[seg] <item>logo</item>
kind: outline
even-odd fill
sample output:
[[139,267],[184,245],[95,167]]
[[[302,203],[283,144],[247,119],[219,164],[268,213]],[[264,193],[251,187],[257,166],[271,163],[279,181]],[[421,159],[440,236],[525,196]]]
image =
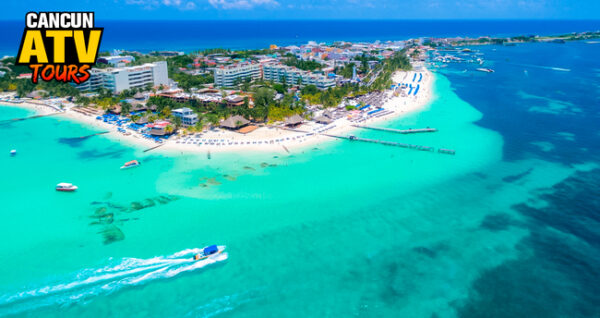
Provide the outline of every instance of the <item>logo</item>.
[[35,85],[40,77],[44,81],[50,81],[73,82],[79,85],[90,78],[89,70],[96,62],[103,32],[103,28],[95,28],[94,23],[94,12],[30,12],[26,14],[26,24],[17,57],[16,64],[29,66],[32,71],[32,81]]

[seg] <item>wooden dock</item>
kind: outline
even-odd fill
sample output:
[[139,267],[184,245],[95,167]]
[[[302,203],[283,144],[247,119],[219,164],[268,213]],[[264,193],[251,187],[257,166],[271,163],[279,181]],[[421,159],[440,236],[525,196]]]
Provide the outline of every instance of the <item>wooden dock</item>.
[[374,130],[390,132],[398,133],[403,134],[424,133],[429,132],[437,132],[437,130],[438,129],[426,127],[428,128],[408,129],[403,129],[405,130],[389,128],[376,127],[360,125],[351,125],[354,127],[358,128]]
[[[433,147],[418,145],[403,143],[380,140],[363,138],[358,137],[354,136],[346,136],[336,135],[324,133],[320,133],[312,132],[316,134],[333,138],[355,141],[374,143],[383,145],[392,146],[421,151],[431,152],[435,152],[435,148]],[[439,148],[437,152],[441,154],[455,155],[456,154],[455,150],[443,148]],[[414,131],[418,129],[413,129],[408,133],[421,132],[432,132],[437,131],[437,129],[431,128],[426,128],[422,129],[419,129],[419,131]],[[354,125],[356,127],[371,129],[372,128],[376,130],[380,128]],[[304,133],[311,133],[311,132],[294,129],[287,129],[294,131]],[[404,131],[404,130],[391,129],[397,132]],[[381,130],[386,130],[389,128],[381,128]]]
[[143,151],[144,152],[148,152],[155,149],[160,147],[164,145],[165,144],[159,144],[159,145],[149,148]]
[[58,115],[63,113],[56,112],[58,113],[45,114],[43,115],[36,115],[20,118],[16,118],[5,120],[0,121],[0,124],[7,124],[12,122],[28,120],[28,119],[32,119],[46,117]]
[[105,131],[97,133],[96,133],[89,135],[79,137],[77,138],[84,139],[89,138],[95,136],[109,133],[109,131]]

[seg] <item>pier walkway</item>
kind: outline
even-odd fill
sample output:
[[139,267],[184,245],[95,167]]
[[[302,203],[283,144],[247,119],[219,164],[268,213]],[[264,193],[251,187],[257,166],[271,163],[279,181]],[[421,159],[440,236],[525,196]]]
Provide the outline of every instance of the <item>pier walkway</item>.
[[147,152],[155,149],[160,147],[164,145],[165,144],[160,144],[158,145],[144,150],[143,152]]
[[3,120],[0,121],[0,124],[5,124],[18,121],[23,121],[25,120],[52,116],[61,114],[63,113],[55,113],[40,115],[36,115],[20,118],[15,118],[11,119]]
[[[292,129],[288,128],[287,130],[304,133],[316,134],[333,138],[341,139],[345,140],[372,143],[403,148],[416,150],[430,152],[435,152],[435,148],[433,147],[418,145],[396,142],[380,140],[363,138],[357,137],[352,135],[348,136],[344,136],[325,133],[311,132],[301,130],[297,129]],[[456,154],[455,150],[443,148],[439,148],[437,152],[441,154],[455,155]],[[430,132],[438,130],[431,128],[424,128],[417,132],[424,132],[428,131]],[[353,126],[363,128],[371,128],[364,126],[353,125]],[[396,132],[403,131],[401,130],[396,130]],[[388,128],[384,128],[381,130],[385,130]],[[414,132],[416,129],[411,130]],[[375,127],[371,127],[376,129]]]
[[430,132],[437,132],[438,130],[434,128],[429,128],[407,129],[403,130],[399,129],[388,128],[376,127],[360,125],[351,125],[354,127],[358,128],[375,130],[391,132],[403,134],[421,133]]

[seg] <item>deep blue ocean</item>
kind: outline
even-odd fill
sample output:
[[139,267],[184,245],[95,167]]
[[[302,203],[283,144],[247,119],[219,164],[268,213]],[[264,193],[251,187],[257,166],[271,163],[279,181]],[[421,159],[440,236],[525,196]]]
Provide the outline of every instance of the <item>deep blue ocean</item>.
[[[486,60],[485,66],[495,69],[495,73],[488,74],[472,71],[477,67],[466,64],[451,64],[439,71],[449,78],[457,95],[485,114],[476,124],[500,132],[504,138],[503,159],[506,163],[516,163],[534,160],[574,168],[576,173],[549,188],[542,188],[529,192],[529,200],[510,206],[522,219],[518,220],[501,212],[489,214],[481,225],[491,231],[500,232],[512,227],[526,228],[530,233],[516,245],[520,252],[518,257],[485,272],[476,279],[469,294],[469,300],[458,309],[460,317],[597,317],[600,313],[600,201],[600,133],[599,129],[600,117],[600,44],[593,41],[579,41],[563,45],[546,43],[524,44],[510,47],[502,46],[479,46],[471,48],[482,53]],[[503,177],[501,181],[516,186],[536,170],[533,166],[515,175]],[[547,173],[539,178],[551,178],[552,173]]]
[[[250,49],[265,48],[272,44],[281,46],[302,44],[308,41],[350,41],[401,40],[419,37],[490,36],[504,36],[538,34],[551,34],[600,30],[600,21],[572,21],[512,20],[508,21],[498,20],[491,21],[479,20],[453,20],[431,21],[422,20],[356,21],[349,20],[327,21],[318,20],[314,21],[110,21],[96,20],[96,26],[105,28],[100,50],[125,49],[146,52],[153,50],[181,50],[186,52],[208,48]],[[0,55],[16,55],[24,26],[24,20],[0,21]]]

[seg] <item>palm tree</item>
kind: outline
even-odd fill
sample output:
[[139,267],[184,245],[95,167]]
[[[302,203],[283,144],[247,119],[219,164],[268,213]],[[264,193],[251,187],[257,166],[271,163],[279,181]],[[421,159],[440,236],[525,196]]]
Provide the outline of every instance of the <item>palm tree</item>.
[[121,105],[121,114],[125,116],[129,114],[131,110],[132,106],[130,103],[126,102],[122,102]]
[[176,129],[177,128],[181,127],[182,121],[181,117],[175,116],[174,115],[173,121],[175,125]]

